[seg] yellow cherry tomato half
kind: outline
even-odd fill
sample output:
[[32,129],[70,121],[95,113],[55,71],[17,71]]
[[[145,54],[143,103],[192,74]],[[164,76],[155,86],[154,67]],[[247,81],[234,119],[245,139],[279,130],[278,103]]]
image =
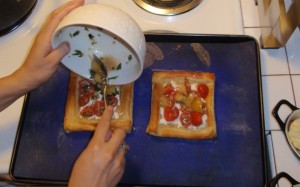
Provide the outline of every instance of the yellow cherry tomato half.
[[203,112],[202,109],[202,102],[203,102],[201,98],[197,97],[195,98],[194,98],[191,104],[191,107],[193,111],[200,112],[202,113]]

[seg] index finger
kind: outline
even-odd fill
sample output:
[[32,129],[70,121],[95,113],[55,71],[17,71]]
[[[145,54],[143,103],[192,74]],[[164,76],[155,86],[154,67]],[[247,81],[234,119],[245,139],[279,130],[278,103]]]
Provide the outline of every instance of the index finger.
[[97,142],[105,142],[107,134],[108,133],[109,133],[111,126],[111,121],[113,113],[113,107],[111,106],[107,106],[105,110],[102,117],[101,118],[98,123],[95,130],[93,137],[91,141],[96,143]]

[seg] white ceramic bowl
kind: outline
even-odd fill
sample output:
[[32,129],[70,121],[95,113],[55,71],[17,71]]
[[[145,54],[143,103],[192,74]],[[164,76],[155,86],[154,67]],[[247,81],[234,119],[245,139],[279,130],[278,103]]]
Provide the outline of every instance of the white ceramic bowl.
[[119,9],[107,5],[99,4],[88,4],[74,10],[63,19],[57,28],[52,38],[52,45],[54,49],[63,42],[69,42],[71,49],[69,53],[62,59],[62,63],[71,70],[84,77],[90,79],[91,75],[90,71],[93,54],[101,58],[108,71],[109,84],[116,85],[120,85],[135,81],[141,74],[143,70],[146,51],[146,44],[144,35],[141,29],[135,21],[127,14]]

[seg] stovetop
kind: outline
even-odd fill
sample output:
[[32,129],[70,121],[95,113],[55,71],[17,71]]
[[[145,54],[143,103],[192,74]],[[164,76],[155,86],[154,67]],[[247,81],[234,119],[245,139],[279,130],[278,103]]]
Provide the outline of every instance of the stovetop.
[[[262,74],[265,120],[268,148],[270,156],[270,173],[272,178],[281,171],[286,171],[300,182],[300,162],[289,150],[288,145],[283,135],[275,121],[271,116],[271,111],[277,102],[283,98],[293,102],[296,106],[300,107],[300,57],[299,53],[300,33],[298,29],[284,48],[276,49],[261,49]],[[215,34],[245,34],[253,36],[259,41],[260,31],[257,8],[254,1],[244,0],[203,0],[201,5],[188,12],[175,17],[173,16],[161,16],[149,13],[137,7],[135,3],[131,1],[118,0],[114,1],[106,0],[88,0],[85,2],[99,2],[112,5],[116,5],[129,13],[135,19],[144,31],[156,31],[186,33]],[[0,53],[2,65],[0,69],[0,76],[4,76],[9,74],[19,67],[25,58],[29,48],[35,35],[38,31],[46,16],[53,9],[59,6],[68,0],[53,1],[39,0],[28,20],[17,29],[5,37],[0,37]],[[0,114],[0,174],[8,173],[9,164],[16,130],[23,102],[23,98],[20,99]],[[287,186],[286,181],[281,181],[278,186]],[[289,113],[285,110],[284,115]]]
[[7,1],[3,0],[0,4],[0,36],[1,36],[10,32],[14,30],[26,20],[31,13],[34,8],[36,4],[36,0],[18,1],[13,1],[9,0]]

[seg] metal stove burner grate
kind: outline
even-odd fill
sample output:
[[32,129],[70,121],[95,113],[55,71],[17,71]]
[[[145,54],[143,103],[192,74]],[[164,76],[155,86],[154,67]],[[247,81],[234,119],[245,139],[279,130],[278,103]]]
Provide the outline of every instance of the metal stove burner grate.
[[202,1],[203,0],[133,0],[136,4],[147,11],[155,14],[164,15],[175,15],[183,13],[193,9],[194,8],[199,5]]
[[19,26],[26,20],[31,13],[35,6],[37,2],[37,0],[0,0],[0,37],[5,35],[16,29]]

